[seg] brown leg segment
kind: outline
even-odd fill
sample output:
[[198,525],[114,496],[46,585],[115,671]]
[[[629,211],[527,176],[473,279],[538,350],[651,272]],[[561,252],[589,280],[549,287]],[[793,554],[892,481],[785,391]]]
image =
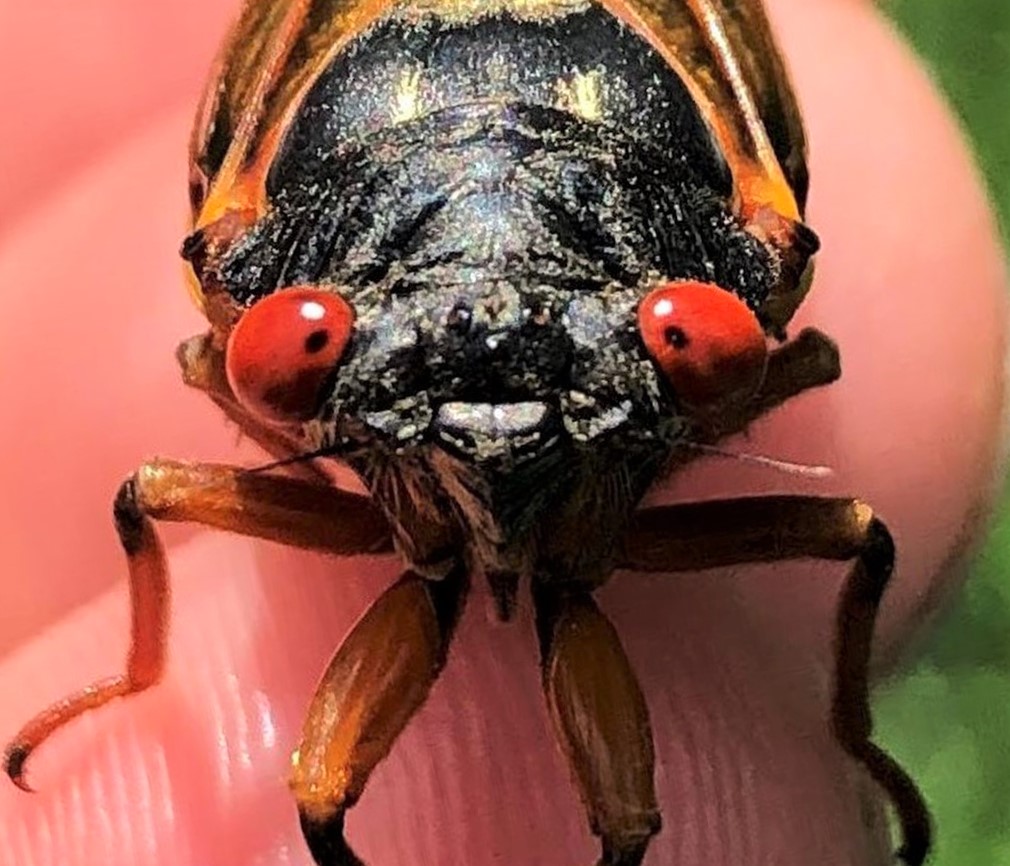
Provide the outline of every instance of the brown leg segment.
[[639,866],[650,841],[661,825],[654,783],[654,750],[647,705],[615,630],[586,590],[558,589],[539,583],[535,589],[538,631],[541,645],[544,692],[557,736],[573,770],[594,834],[601,839],[602,854],[597,866]]
[[806,328],[793,339],[770,354],[764,381],[757,395],[751,401],[723,410],[717,419],[707,419],[705,429],[698,431],[698,436],[705,442],[716,442],[728,435],[743,430],[751,423],[788,400],[810,389],[829,384],[839,378],[841,372],[838,350],[833,341],[815,328]]
[[826,335],[814,328],[804,328],[789,342],[774,351],[770,356],[765,378],[757,397],[746,409],[750,421],[762,416],[788,399],[813,388],[829,384],[837,380],[841,374],[839,354],[836,344]]
[[293,756],[290,783],[297,802],[303,833],[318,866],[362,866],[344,837],[344,816],[358,799],[375,767],[388,754],[399,734],[424,702],[444,665],[451,637],[466,595],[467,581],[464,571],[456,570],[443,580],[432,581],[410,572],[387,590],[354,627],[327,668],[309,708],[300,745]]
[[856,560],[842,593],[838,611],[835,646],[836,677],[831,712],[832,730],[843,749],[866,768],[873,779],[888,793],[901,823],[903,843],[897,855],[910,866],[921,866],[930,848],[931,830],[929,811],[913,781],[898,764],[871,741],[872,728],[868,676],[873,630],[879,606],[893,569],[894,547],[891,535],[869,506],[856,500],[777,495],[648,509],[638,514],[625,540],[625,568],[649,571],[684,571],[752,562],[805,558]]
[[298,546],[347,555],[391,550],[389,531],[382,515],[363,497],[304,481],[248,472],[229,466],[156,461],[144,465],[122,485],[114,503],[115,525],[128,562],[132,617],[131,638],[125,673],[93,683],[41,712],[21,729],[5,751],[4,770],[18,786],[28,791],[23,772],[29,754],[53,733],[84,712],[101,706],[118,697],[142,691],[159,681],[164,668],[170,591],[165,555],[152,520],[193,522]]

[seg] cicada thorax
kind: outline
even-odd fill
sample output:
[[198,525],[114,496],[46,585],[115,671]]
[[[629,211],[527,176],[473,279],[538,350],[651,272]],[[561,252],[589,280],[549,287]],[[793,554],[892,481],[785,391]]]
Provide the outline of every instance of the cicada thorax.
[[[237,210],[246,218],[269,208],[266,179],[293,120],[301,113],[303,98],[341,55],[359,51],[370,28],[394,17],[416,27],[449,22],[465,27],[497,15],[534,23],[558,21],[586,8],[580,0],[504,0],[452,3],[441,0],[312,0],[306,3],[285,1],[271,3],[248,2],[203,99],[192,141],[191,186],[194,226],[202,228]],[[781,278],[772,299],[765,319],[781,329],[803,294],[798,291],[811,250],[810,237],[792,229],[804,209],[807,187],[806,144],[799,112],[761,3],[754,0],[599,0],[608,14],[624,22],[683,82],[733,174],[733,207],[738,217],[764,235],[784,260]],[[575,77],[557,82],[573,104],[591,112],[599,110],[598,88]],[[410,92],[421,82],[418,70],[405,69],[393,112],[403,115],[419,105]],[[581,69],[607,77],[610,69],[602,62]],[[773,213],[782,221],[769,236]],[[650,134],[643,125],[637,132]]]

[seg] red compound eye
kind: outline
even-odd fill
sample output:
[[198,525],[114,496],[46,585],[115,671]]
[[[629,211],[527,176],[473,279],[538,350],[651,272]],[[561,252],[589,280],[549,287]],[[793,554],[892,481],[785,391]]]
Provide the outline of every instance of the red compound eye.
[[294,287],[284,289],[262,299],[245,312],[231,334],[226,351],[226,372],[231,388],[243,407],[268,421],[289,423],[310,418],[318,407],[321,387],[343,354],[352,334],[354,313],[349,304],[337,294],[312,287]]
[[751,394],[761,385],[767,357],[765,336],[757,317],[736,295],[715,285],[696,282],[670,283],[651,292],[640,304],[638,312],[639,328],[647,350],[677,394],[685,403],[696,406],[710,405],[739,393]]

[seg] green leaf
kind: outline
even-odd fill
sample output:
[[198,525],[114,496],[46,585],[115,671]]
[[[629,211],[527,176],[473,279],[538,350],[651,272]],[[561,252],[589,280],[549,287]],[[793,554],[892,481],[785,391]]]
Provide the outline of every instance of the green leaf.
[[[938,846],[931,866],[997,866],[1010,863],[1010,499],[1005,500],[991,537],[974,568],[973,575],[957,607],[934,636],[915,670],[880,693],[876,709],[880,742],[897,756],[921,785],[935,816]],[[1005,243],[1010,240],[1010,0],[891,0],[882,4],[930,68],[976,148],[978,160],[998,210]]]

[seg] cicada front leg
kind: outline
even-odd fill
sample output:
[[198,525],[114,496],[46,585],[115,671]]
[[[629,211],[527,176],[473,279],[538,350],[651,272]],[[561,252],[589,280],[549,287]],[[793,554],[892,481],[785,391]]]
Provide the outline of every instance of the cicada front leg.
[[424,702],[443,667],[468,586],[466,572],[458,567],[442,580],[431,580],[410,572],[383,593],[352,630],[338,650],[322,678],[307,715],[300,744],[294,755],[290,783],[298,806],[302,829],[313,857],[319,866],[361,866],[362,862],[345,839],[344,817],[361,795],[374,768],[386,757],[402,730]]
[[601,838],[600,866],[638,866],[661,823],[654,782],[654,746],[648,712],[644,696],[614,628],[599,609],[587,590],[559,587],[543,582],[534,587],[544,693],[556,734],[573,772],[594,834]]
[[192,522],[304,548],[345,555],[392,551],[391,537],[384,517],[366,498],[308,481],[257,473],[231,466],[183,463],[159,460],[144,465],[121,486],[114,505],[115,525],[128,562],[132,620],[130,648],[124,673],[86,686],[38,714],[19,731],[5,751],[4,769],[17,786],[27,789],[24,770],[29,755],[51,735],[77,717],[116,698],[141,692],[161,679],[165,665],[170,589],[165,553],[154,526],[154,520]]

